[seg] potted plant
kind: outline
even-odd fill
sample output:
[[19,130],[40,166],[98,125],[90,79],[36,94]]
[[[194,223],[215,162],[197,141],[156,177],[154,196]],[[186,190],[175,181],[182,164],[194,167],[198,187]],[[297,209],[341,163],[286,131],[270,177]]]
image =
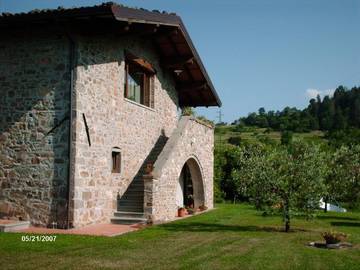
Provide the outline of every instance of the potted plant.
[[322,232],[322,236],[326,242],[327,245],[332,244],[337,244],[343,241],[347,238],[347,235],[344,233],[332,231]]
[[188,214],[191,215],[196,213],[196,209],[195,209],[191,207],[187,207],[186,209]]
[[183,207],[179,207],[178,210],[178,217],[184,217],[186,214],[186,209]]

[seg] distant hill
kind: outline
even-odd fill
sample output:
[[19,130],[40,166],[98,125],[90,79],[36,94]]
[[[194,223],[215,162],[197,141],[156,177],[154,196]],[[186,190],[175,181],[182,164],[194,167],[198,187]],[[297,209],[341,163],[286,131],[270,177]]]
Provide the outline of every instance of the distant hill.
[[[229,143],[233,144],[238,145],[242,143],[253,143],[259,141],[263,141],[269,143],[273,142],[280,143],[281,137],[281,131],[272,131],[267,128],[249,127],[243,127],[235,125],[222,125],[220,126],[216,126],[215,131],[215,142],[217,145],[221,143]],[[321,142],[326,140],[324,131],[312,131],[310,132],[294,133],[293,136],[294,140],[301,139],[310,142]]]
[[250,127],[269,128],[276,131],[290,130],[291,131],[300,133],[314,131],[318,130],[327,131],[342,130],[350,128],[360,128],[360,87],[354,87],[350,90],[340,85],[335,91],[333,96],[325,96],[322,100],[319,95],[316,99],[311,99],[307,108],[300,110],[296,108],[285,107],[282,111],[267,111],[263,108],[260,108],[257,113],[255,112],[251,113],[246,117],[241,117],[232,124],[236,125]]

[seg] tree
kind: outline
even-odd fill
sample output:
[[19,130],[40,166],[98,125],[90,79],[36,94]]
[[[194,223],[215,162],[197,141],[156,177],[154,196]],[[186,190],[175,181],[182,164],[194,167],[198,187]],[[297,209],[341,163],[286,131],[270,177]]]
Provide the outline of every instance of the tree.
[[333,128],[334,130],[338,130],[345,129],[346,127],[346,119],[343,114],[341,108],[338,108],[335,113],[334,120]]
[[319,95],[314,99],[310,99],[308,107],[303,110],[299,110],[295,108],[286,107],[281,111],[275,112],[271,110],[267,112],[263,107],[259,108],[258,112],[251,113],[246,117],[238,119],[248,126],[269,127],[274,130],[290,130],[296,132],[307,132],[311,130],[316,130],[320,129],[325,131],[334,130],[339,130],[347,128],[360,128],[360,87],[354,87],[350,90],[340,85],[335,91],[333,96],[325,96],[322,100]]
[[328,174],[326,183],[327,185],[327,193],[330,199],[336,200],[349,203],[349,208],[355,208],[359,206],[360,200],[360,145],[350,146],[352,147],[343,146],[336,150],[331,158],[329,168],[331,169],[329,174]]
[[242,192],[249,196],[257,208],[272,207],[280,204],[283,211],[284,228],[287,233],[290,229],[291,218],[295,210],[302,213],[309,217],[319,205],[319,201],[325,191],[324,179],[326,174],[326,164],[324,161],[324,155],[316,145],[309,145],[301,142],[297,142],[287,146],[281,146],[267,149],[266,151],[254,150],[250,153],[245,151],[239,156],[240,169],[233,169],[232,176],[238,189]]
[[328,130],[332,129],[333,125],[333,120],[335,113],[335,109],[333,100],[328,96],[325,96],[320,106],[319,112],[320,126],[322,130]]
[[293,137],[293,132],[286,130],[281,133],[281,144],[283,145],[287,145],[291,144]]
[[260,116],[264,116],[266,112],[266,111],[264,107],[260,107],[262,108],[259,108],[258,112]]

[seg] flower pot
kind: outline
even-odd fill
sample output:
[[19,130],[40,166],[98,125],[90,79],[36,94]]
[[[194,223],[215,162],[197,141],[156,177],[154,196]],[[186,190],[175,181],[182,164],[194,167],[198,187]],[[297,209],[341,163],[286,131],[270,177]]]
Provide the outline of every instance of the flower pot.
[[322,235],[327,245],[330,245],[337,244],[343,241],[347,238],[347,235],[343,233],[330,231],[331,232],[326,232],[322,233]]
[[178,217],[184,217],[186,214],[186,209],[184,208],[179,208],[178,211]]

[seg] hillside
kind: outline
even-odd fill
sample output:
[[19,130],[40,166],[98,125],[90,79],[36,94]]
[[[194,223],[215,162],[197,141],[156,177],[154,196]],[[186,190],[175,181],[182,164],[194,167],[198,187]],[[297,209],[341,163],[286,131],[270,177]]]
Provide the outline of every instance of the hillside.
[[279,131],[284,130],[290,130],[296,132],[306,132],[319,130],[326,131],[342,130],[351,128],[356,129],[360,128],[360,87],[354,87],[350,90],[342,86],[339,86],[332,96],[325,96],[322,100],[319,95],[316,99],[311,99],[307,108],[302,110],[295,108],[286,107],[281,111],[266,111],[263,107],[258,110],[258,112],[252,112],[246,117],[241,117],[233,123],[248,127],[250,126],[268,128]]
[[[222,126],[216,126],[215,131],[215,144],[224,143],[228,143],[229,138],[240,138],[241,141],[246,142],[253,142],[268,138],[277,142],[280,142],[281,136],[281,132],[277,131],[270,131],[266,128],[250,127],[244,127],[240,129],[235,125],[226,125]],[[319,141],[326,140],[324,137],[324,132],[316,130],[318,131],[305,132],[303,133],[294,133],[293,138],[294,140],[298,139],[302,139],[306,141],[321,142]]]

